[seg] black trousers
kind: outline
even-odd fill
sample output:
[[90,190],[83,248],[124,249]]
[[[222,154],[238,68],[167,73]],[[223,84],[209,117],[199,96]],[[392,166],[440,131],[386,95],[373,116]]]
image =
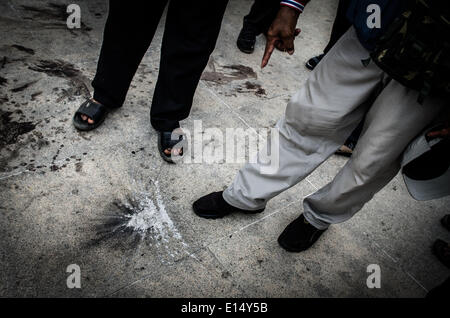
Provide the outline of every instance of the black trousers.
[[351,27],[351,23],[347,20],[346,14],[350,4],[350,0],[340,0],[338,4],[337,13],[333,25],[329,41],[327,45],[324,50],[325,54],[331,49],[345,32]]
[[[188,117],[192,104],[193,97],[202,73],[215,46],[228,0],[216,0],[212,1],[200,0],[193,1],[179,0],[171,0],[169,4],[161,49],[161,58],[158,78],[153,97],[151,109],[151,124],[158,131],[171,131],[179,126],[179,121]],[[134,75],[153,38],[156,29],[168,0],[123,1],[117,0],[109,0],[109,13],[105,27],[103,41],[96,74],[92,84],[94,88],[94,99],[111,108],[117,108],[122,106]]]
[[256,31],[257,34],[266,33],[276,16],[280,8],[280,0],[255,0],[252,6],[250,11],[244,18],[244,27],[249,27]]

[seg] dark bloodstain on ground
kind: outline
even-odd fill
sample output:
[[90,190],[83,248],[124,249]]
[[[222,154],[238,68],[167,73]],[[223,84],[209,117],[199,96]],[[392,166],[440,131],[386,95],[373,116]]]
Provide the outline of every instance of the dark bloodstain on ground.
[[89,89],[86,83],[90,81],[83,75],[81,71],[76,68],[73,64],[66,62],[62,60],[40,60],[40,61],[29,67],[29,69],[39,72],[45,73],[50,76],[64,78],[68,79],[71,83],[70,87],[67,91],[63,89],[58,102],[67,97],[70,98],[73,96],[83,96],[89,99],[90,95]]
[[252,68],[247,66],[241,65],[233,65],[229,66],[224,66],[225,69],[230,69],[234,71],[230,74],[233,76],[244,79],[245,78],[257,78],[257,75]]
[[0,110],[0,147],[11,144],[16,143],[19,136],[27,133],[35,129],[35,125],[31,122],[20,122],[12,121],[10,117],[11,117],[12,112],[4,112]]
[[43,72],[51,76],[71,78],[82,75],[78,69],[76,69],[74,65],[61,60],[41,60],[34,66],[30,66],[29,68],[34,71]]
[[37,82],[37,80],[33,80],[35,81],[31,81],[19,86],[15,88],[11,89],[11,92],[18,93],[16,92],[20,92],[26,89],[30,86]]
[[83,163],[81,162],[77,162],[75,165],[75,170],[76,172],[80,172],[82,171]]
[[0,63],[0,69],[3,69],[6,64],[8,61],[7,57],[5,55],[2,59],[2,61]]
[[241,65],[231,65],[227,66],[223,66],[223,70],[230,70],[227,72],[220,72],[216,70],[214,66],[212,71],[205,71],[202,75],[201,79],[205,81],[213,82],[217,84],[225,84],[235,80],[241,80],[251,78],[257,78],[257,75],[252,68],[247,66]]
[[240,93],[254,92],[255,95],[259,97],[261,97],[264,95],[266,95],[266,93],[265,89],[262,88],[261,85],[247,81],[247,82],[244,83],[244,88],[240,87],[237,88],[237,91]]
[[37,96],[41,95],[43,92],[41,91],[37,91],[39,92],[36,92],[32,94],[31,95],[31,100],[33,101],[35,100]]
[[[26,17],[25,19],[37,21],[42,23],[45,27],[50,28],[62,28],[74,33],[74,30],[69,30],[67,27],[66,20],[69,14],[67,12],[67,5],[63,4],[55,3],[48,3],[46,7],[42,6],[37,7],[26,5],[22,5],[21,8],[26,11],[31,13],[33,15],[30,17]],[[82,22],[81,23],[81,31],[86,32],[93,30]]]
[[20,51],[26,52],[27,53],[34,56],[35,52],[33,49],[25,47],[21,45],[15,44],[16,45],[12,45],[12,47],[18,49]]

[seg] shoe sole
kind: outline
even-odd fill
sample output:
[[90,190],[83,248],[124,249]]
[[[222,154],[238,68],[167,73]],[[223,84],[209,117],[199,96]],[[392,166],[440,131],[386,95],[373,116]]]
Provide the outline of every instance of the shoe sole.
[[241,52],[248,54],[252,54],[254,51],[254,47],[251,49],[246,49],[242,47],[237,43],[236,44],[236,45]]
[[[204,212],[200,212],[193,204],[193,210],[196,215],[203,218],[208,219],[217,219],[222,218],[232,213],[230,213],[222,215],[205,214]],[[240,211],[236,213],[249,214],[256,214],[261,213],[265,210],[263,208],[262,210],[250,211],[249,212],[241,211]]]
[[299,253],[304,251],[310,248],[311,247],[309,247],[305,249],[299,249],[291,248],[291,247],[284,244],[280,239],[279,237],[278,240],[277,239],[279,245],[285,250],[292,253]]

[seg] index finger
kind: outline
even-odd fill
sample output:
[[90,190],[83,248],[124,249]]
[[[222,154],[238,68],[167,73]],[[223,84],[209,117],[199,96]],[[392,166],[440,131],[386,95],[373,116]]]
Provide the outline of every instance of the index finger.
[[261,68],[263,68],[267,65],[272,53],[273,53],[275,46],[276,39],[272,38],[274,39],[268,39],[266,43],[265,51],[263,57],[261,65]]

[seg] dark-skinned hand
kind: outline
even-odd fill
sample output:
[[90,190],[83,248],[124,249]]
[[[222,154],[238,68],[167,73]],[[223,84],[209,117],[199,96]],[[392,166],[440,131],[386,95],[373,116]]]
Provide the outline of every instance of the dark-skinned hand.
[[280,7],[280,9],[275,19],[272,24],[267,33],[267,38],[265,50],[261,65],[262,69],[267,65],[272,54],[275,48],[279,49],[279,50],[288,52],[291,56],[294,52],[294,40],[296,36],[300,33],[300,30],[296,28],[297,21],[300,13],[296,10],[286,6]]

